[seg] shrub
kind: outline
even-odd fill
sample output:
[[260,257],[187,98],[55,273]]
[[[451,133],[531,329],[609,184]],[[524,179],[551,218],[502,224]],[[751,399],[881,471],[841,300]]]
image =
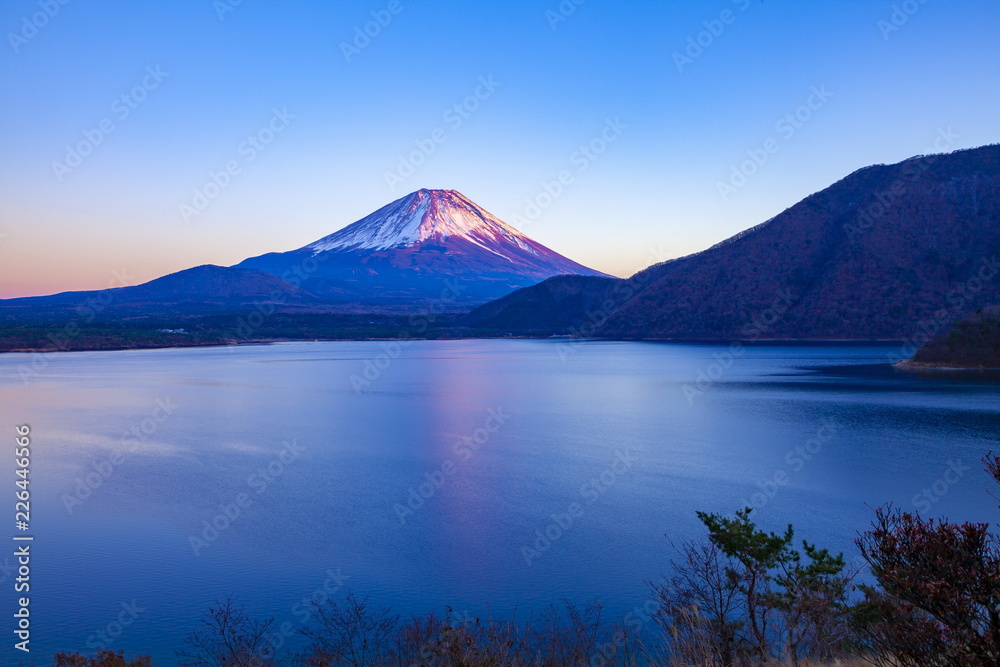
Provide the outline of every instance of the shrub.
[[79,653],[70,654],[64,653],[56,654],[54,663],[55,667],[152,667],[150,656],[140,656],[131,661],[127,661],[123,651],[116,652],[106,649],[100,649],[94,658],[89,658]]
[[[963,667],[994,666],[1000,664],[1000,542],[985,523],[953,523],[943,520],[930,520],[887,506],[877,510],[873,528],[858,539],[859,546],[881,588],[867,588],[865,605],[858,617],[859,628],[873,648],[882,655],[895,657],[895,664],[886,659],[880,664],[904,667],[930,665]],[[984,460],[988,472],[1000,483],[1000,459],[987,455]]]

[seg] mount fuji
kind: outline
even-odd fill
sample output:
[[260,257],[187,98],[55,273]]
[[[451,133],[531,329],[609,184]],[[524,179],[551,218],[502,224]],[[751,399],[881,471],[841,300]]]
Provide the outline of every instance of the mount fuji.
[[261,255],[242,261],[233,268],[261,270],[283,279],[324,300],[373,306],[423,305],[444,302],[458,306],[474,306],[557,275],[605,276],[559,254],[517,231],[455,190],[420,190],[405,196],[330,235],[293,251]]
[[417,313],[459,313],[552,277],[567,274],[592,277],[605,275],[581,265],[536,242],[453,190],[420,190],[392,202],[360,220],[299,249],[249,258],[231,267],[204,265],[179,271],[142,284],[99,291],[75,292],[0,300],[0,320],[34,319],[57,322],[82,311],[88,319],[112,320],[126,318],[132,323],[144,318],[182,318],[245,310],[289,314],[370,314],[391,317]]

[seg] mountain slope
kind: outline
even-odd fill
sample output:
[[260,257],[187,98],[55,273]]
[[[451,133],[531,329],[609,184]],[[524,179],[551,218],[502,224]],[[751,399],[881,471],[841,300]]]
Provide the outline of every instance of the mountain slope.
[[242,261],[236,267],[261,269],[288,280],[295,276],[303,288],[318,295],[338,297],[344,289],[356,295],[356,300],[370,305],[438,302],[475,305],[560,274],[603,275],[556,253],[510,227],[457,192],[448,190],[420,190],[397,200],[341,230],[294,251],[262,255]]
[[[864,168],[791,207],[770,220],[702,252],[653,266],[612,288],[605,282],[585,278],[571,284],[559,277],[472,311],[470,325],[489,329],[559,333],[587,328],[591,335],[630,338],[694,338],[698,339],[795,338],[909,339],[925,329],[939,330],[952,320],[976,308],[1000,300],[1000,278],[996,278],[1000,241],[1000,146],[995,145],[943,155],[921,156],[900,163]],[[529,329],[522,326],[527,310],[537,314]],[[597,310],[578,307],[577,303],[601,304]]]
[[0,301],[0,312],[7,316],[41,316],[49,313],[64,316],[69,312],[91,320],[93,314],[127,311],[129,315],[137,313],[165,314],[198,311],[229,310],[254,304],[277,303],[287,307],[306,309],[321,306],[324,302],[306,291],[266,272],[253,269],[238,269],[209,265],[202,265],[167,275],[139,285],[115,288],[101,291],[75,291],[46,296],[11,299]]

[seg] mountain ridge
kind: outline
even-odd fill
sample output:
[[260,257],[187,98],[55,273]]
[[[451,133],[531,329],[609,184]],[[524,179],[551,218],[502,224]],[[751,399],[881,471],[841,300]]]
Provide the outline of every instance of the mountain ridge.
[[234,268],[256,268],[284,278],[287,274],[298,275],[303,287],[320,297],[334,290],[354,292],[359,302],[373,306],[406,303],[423,304],[440,303],[444,280],[459,281],[462,289],[454,291],[454,302],[472,307],[550,277],[565,274],[601,276],[605,274],[576,263],[524,235],[456,191],[421,189],[398,199],[338,231],[295,250],[252,257],[236,264]]
[[[629,289],[584,277],[574,280],[558,276],[474,309],[466,321],[472,326],[514,334],[559,335],[586,329],[594,336],[613,338],[696,339],[746,339],[743,330],[771,308],[778,295],[789,289],[793,301],[756,337],[780,339],[909,339],[944,310],[951,319],[1000,299],[1000,281],[992,278],[1000,248],[1000,144],[943,154],[913,157],[893,165],[876,165],[856,170],[823,190],[810,195],[768,220],[697,253],[650,266],[625,281]],[[578,307],[580,303],[600,304],[600,312]]]

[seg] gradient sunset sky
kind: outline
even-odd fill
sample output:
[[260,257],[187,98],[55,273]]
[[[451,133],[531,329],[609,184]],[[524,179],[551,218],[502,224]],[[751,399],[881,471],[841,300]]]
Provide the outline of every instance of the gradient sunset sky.
[[[660,0],[417,1],[141,0],[6,0],[0,4],[0,157],[0,298],[109,287],[122,272],[134,284],[202,263],[231,265],[247,257],[303,246],[418,188],[455,189],[549,247],[595,269],[624,277],[656,261],[696,252],[764,220],[865,165],[897,161],[944,146],[950,150],[1000,142],[1000,4],[994,0],[828,0],[719,0],[692,2]],[[732,172],[755,153],[761,162],[743,182]],[[213,188],[210,174],[236,165],[225,187]],[[544,186],[568,173],[559,195],[548,199]],[[413,174],[399,168],[417,150]],[[200,211],[195,192],[213,196]]]

